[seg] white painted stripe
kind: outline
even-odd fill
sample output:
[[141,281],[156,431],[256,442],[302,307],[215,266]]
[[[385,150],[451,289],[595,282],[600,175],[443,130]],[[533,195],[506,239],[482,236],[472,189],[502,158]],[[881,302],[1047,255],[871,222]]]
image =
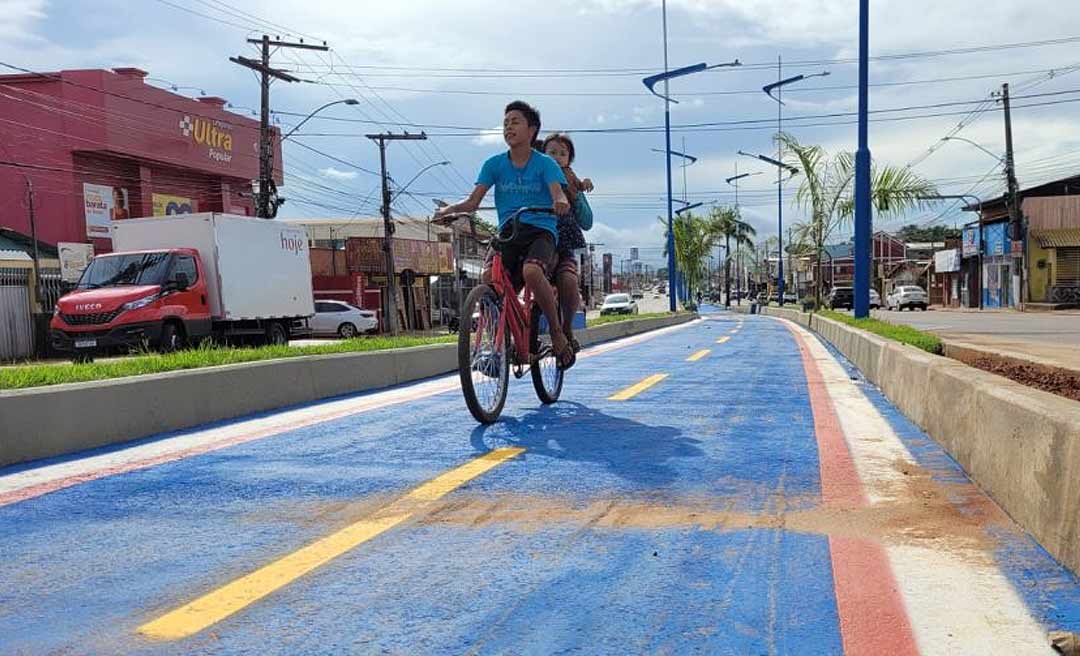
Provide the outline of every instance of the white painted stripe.
[[[928,655],[983,654],[1052,654],[1044,631],[1033,617],[1020,596],[987,553],[955,545],[937,544],[925,547],[899,543],[886,543],[886,550],[896,579],[901,588],[921,653]],[[907,487],[899,463],[917,463],[889,423],[850,378],[842,366],[811,332],[789,322],[803,336],[822,374],[854,461],[857,473],[872,505],[894,501]]]
[[[243,420],[223,426],[204,429],[193,429],[175,436],[99,454],[33,468],[0,476],[0,496],[33,487],[45,485],[66,479],[85,477],[92,481],[97,473],[168,455],[221,443],[230,444],[245,436],[261,432],[266,437],[394,405],[460,389],[460,381],[456,373],[440,378],[367,394],[363,396],[316,403],[312,406],[277,412],[255,419]],[[579,354],[579,358],[588,358],[606,354],[663,336],[699,323],[695,321],[609,342],[585,349]],[[461,412],[467,412],[462,403]]]

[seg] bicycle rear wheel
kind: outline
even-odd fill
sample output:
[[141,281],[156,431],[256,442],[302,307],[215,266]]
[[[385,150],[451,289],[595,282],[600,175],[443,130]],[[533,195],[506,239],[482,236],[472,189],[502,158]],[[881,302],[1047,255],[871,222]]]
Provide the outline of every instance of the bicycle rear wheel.
[[502,411],[507,395],[509,375],[509,331],[505,329],[501,339],[497,338],[502,312],[500,300],[491,286],[481,284],[474,288],[469,294],[462,309],[458,338],[459,374],[467,407],[476,420],[484,424],[494,423]]
[[531,375],[534,388],[538,397],[543,404],[554,404],[559,398],[563,386],[564,372],[558,368],[557,358],[552,348],[549,334],[540,334],[541,322],[543,314],[539,307],[534,304],[532,310],[530,320],[530,354],[534,356],[534,361],[531,366]]

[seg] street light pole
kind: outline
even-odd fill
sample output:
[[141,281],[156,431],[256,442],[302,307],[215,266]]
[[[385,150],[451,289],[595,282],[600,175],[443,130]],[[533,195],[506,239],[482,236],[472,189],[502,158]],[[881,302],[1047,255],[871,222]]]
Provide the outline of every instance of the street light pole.
[[665,154],[667,205],[668,220],[667,225],[667,240],[669,283],[669,312],[676,312],[675,269],[676,265],[673,223],[674,219],[672,193],[671,150],[670,105],[669,83],[667,76],[669,72],[666,0],[662,1],[662,9],[664,64],[665,141]]
[[287,133],[280,139],[283,142],[295,133],[303,125],[317,114],[325,109],[338,104],[352,105],[357,105],[360,103],[355,99],[351,98],[330,102],[316,109],[304,118],[298,123]]
[[869,0],[860,0],[859,39],[859,69],[858,148],[856,155],[855,206],[855,243],[854,314],[855,318],[865,318],[869,316],[869,294],[870,244],[872,220],[871,211],[871,155],[868,143],[868,96]]

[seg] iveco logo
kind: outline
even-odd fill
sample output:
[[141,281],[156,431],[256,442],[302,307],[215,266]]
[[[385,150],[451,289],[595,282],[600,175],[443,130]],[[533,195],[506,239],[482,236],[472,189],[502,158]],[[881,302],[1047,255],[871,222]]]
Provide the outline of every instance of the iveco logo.
[[75,310],[78,311],[87,312],[97,310],[102,308],[104,306],[100,303],[93,303],[89,304],[79,304],[75,305]]

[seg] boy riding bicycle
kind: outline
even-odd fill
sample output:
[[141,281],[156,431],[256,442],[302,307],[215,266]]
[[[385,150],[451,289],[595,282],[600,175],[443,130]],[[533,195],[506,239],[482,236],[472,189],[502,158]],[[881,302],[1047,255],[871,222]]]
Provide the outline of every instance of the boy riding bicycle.
[[[476,211],[489,189],[495,186],[495,203],[498,214],[500,234],[508,234],[512,229],[507,220],[522,207],[552,206],[557,215],[567,215],[570,211],[570,205],[562,187],[567,181],[559,165],[552,158],[532,148],[541,127],[539,112],[523,101],[513,101],[504,110],[504,139],[510,150],[491,157],[484,164],[478,176],[474,190],[465,201],[438,209],[435,217]],[[547,320],[553,349],[561,367],[573,362],[573,354],[562,328],[550,279],[556,267],[557,219],[553,215],[541,213],[525,213],[520,218],[520,227],[515,238],[502,246],[501,256],[516,288],[524,284],[529,290]],[[484,282],[489,282],[490,270],[485,268]]]

